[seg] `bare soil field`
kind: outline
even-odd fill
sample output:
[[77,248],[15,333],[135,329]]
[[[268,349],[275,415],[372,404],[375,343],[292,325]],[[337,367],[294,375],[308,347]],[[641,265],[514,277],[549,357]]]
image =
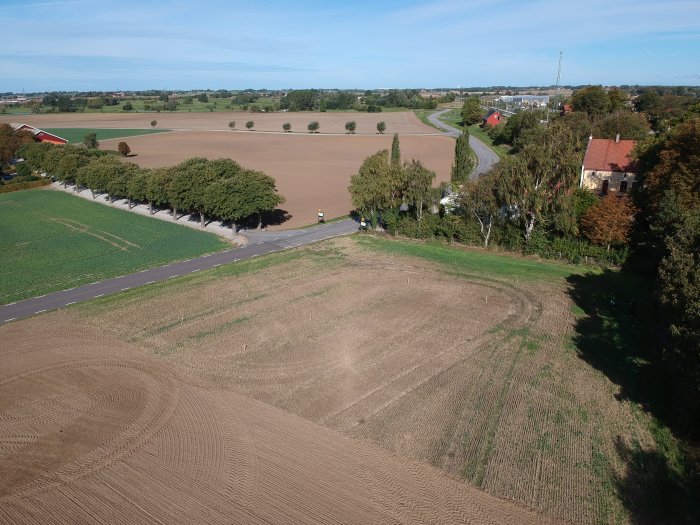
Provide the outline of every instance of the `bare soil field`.
[[[376,508],[387,508],[392,520],[449,523],[468,520],[526,522],[531,516],[518,514],[518,507],[478,500],[472,487],[536,510],[549,518],[578,523],[625,521],[608,470],[624,475],[625,463],[615,453],[619,443],[646,448],[653,438],[627,404],[616,399],[617,387],[579,358],[570,344],[575,318],[564,280],[499,280],[484,272],[462,277],[426,260],[372,251],[355,238],[343,238],[106,298],[73,308],[0,328],[0,337],[9,344],[3,363],[15,358],[20,363],[3,369],[6,378],[22,373],[28,383],[16,393],[11,386],[0,398],[30,412],[22,418],[2,407],[0,436],[10,436],[4,448],[21,462],[21,450],[38,432],[26,422],[44,403],[60,415],[72,405],[95,406],[102,394],[87,395],[67,379],[39,401],[29,392],[51,389],[22,369],[48,371],[40,352],[79,352],[81,345],[108,349],[112,360],[129,362],[136,353],[160,370],[176,370],[208,394],[194,394],[172,379],[163,392],[178,391],[184,419],[176,431],[150,431],[154,423],[135,419],[129,429],[147,427],[157,444],[146,450],[188,474],[240,499],[281,505],[271,493],[297,494],[297,482],[313,493],[299,498],[309,505],[290,514],[301,521],[354,507],[368,515],[347,515],[339,521],[384,522],[386,516],[368,514]],[[221,489],[221,461],[205,457],[211,453],[241,461],[252,446],[256,451],[253,465],[266,465],[268,479]],[[139,477],[135,485],[152,498],[186,502],[198,490],[164,475],[168,482]],[[110,475],[122,476],[144,458],[126,453],[90,484],[92,497],[109,499]],[[146,394],[126,394],[143,410],[161,414],[175,408],[151,408]],[[391,471],[389,458],[375,459],[377,445],[408,470]],[[210,436],[222,433],[240,441],[230,451]],[[166,469],[150,456],[138,476]],[[35,493],[50,509],[66,495]],[[35,477],[54,479],[39,460],[34,466]],[[480,515],[470,506],[459,516],[454,506],[479,501]],[[52,429],[52,440],[43,454],[65,445]],[[38,350],[30,355],[14,351],[23,346]],[[450,486],[431,467],[458,483]],[[117,391],[103,397],[119,404]],[[396,514],[399,500],[407,515]],[[125,364],[120,373],[133,374]],[[80,386],[80,376],[69,379]]]
[[283,123],[289,122],[292,126],[292,133],[306,133],[308,124],[312,121],[319,121],[321,133],[345,134],[345,122],[353,120],[357,123],[356,134],[377,134],[376,126],[381,120],[386,123],[386,134],[437,134],[437,130],[421,122],[412,111],[400,112],[372,113],[298,112],[250,113],[242,112],[176,113],[92,113],[25,115],[0,115],[0,122],[22,122],[41,128],[150,128],[151,120],[158,120],[157,128],[196,130],[229,130],[229,122],[236,121],[236,130],[242,130],[246,133],[245,123],[250,120],[255,121],[255,130],[281,132]]
[[[335,431],[231,391],[224,391],[144,353],[142,343],[131,344],[84,321],[74,312],[62,311],[0,327],[2,341],[0,378],[0,523],[14,524],[147,523],[282,523],[540,523],[549,521],[519,505],[499,499],[453,479],[433,467],[386,452],[374,444],[351,439]],[[283,369],[254,359],[255,376],[278,377],[284,384]],[[286,360],[286,365],[299,374],[298,364]]]
[[[280,208],[286,210],[290,216],[280,227],[289,228],[307,225],[316,221],[317,210],[322,208],[328,219],[346,215],[353,209],[348,190],[351,175],[356,173],[365,158],[381,149],[391,149],[392,135],[363,136],[359,135],[336,136],[299,134],[290,135],[237,132],[186,131],[129,137],[128,144],[136,155],[128,160],[148,168],[170,166],[192,157],[199,156],[210,158],[232,158],[245,167],[258,169],[275,178],[279,192],[287,200]],[[436,182],[449,181],[451,167],[454,157],[454,140],[448,137],[436,136],[409,136],[401,136],[400,144],[403,159],[420,159],[426,167],[436,172]],[[101,147],[115,149],[119,139],[101,141]]]

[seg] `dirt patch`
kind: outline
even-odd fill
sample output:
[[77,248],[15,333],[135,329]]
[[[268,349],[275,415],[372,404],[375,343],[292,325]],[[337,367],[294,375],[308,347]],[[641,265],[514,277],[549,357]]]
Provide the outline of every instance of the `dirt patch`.
[[[246,121],[253,120],[255,124],[255,130],[281,132],[283,123],[289,122],[292,126],[292,131],[296,133],[307,133],[307,125],[312,121],[319,121],[321,133],[345,134],[345,122],[353,120],[357,123],[357,134],[376,134],[376,124],[383,120],[386,124],[386,134],[436,134],[435,129],[422,123],[412,111],[378,113],[293,112],[261,113],[239,112],[222,113],[125,113],[121,114],[101,113],[26,115],[0,115],[0,122],[20,122],[43,128],[112,128],[151,129],[150,121],[155,119],[158,123],[157,128],[197,130],[225,130],[230,133],[229,122],[236,121],[236,129],[248,133],[245,127]],[[133,139],[128,137],[129,146]]]
[[148,358],[134,346],[75,319],[75,314],[64,311],[0,327],[0,334],[7,343],[0,352],[0,478],[0,523],[75,523],[98,522],[143,523],[467,523],[540,523],[547,521],[520,506],[496,498],[448,477],[430,466],[388,454],[372,443],[363,443],[234,392],[211,389],[202,381],[178,371],[163,361]]
[[[315,223],[319,207],[331,218],[347,215],[353,207],[347,190],[352,174],[356,173],[366,157],[382,149],[391,149],[391,135],[358,136],[293,135],[222,132],[188,131],[139,136],[129,139],[129,145],[138,155],[127,160],[149,168],[171,166],[192,157],[199,156],[210,158],[232,158],[246,167],[261,170],[275,178],[278,190],[287,200],[282,206],[291,216],[281,227],[290,228]],[[417,159],[437,174],[435,184],[449,180],[454,154],[454,140],[448,137],[432,136],[403,136],[400,141],[402,156],[405,160]],[[115,148],[117,139],[101,141],[101,148]]]

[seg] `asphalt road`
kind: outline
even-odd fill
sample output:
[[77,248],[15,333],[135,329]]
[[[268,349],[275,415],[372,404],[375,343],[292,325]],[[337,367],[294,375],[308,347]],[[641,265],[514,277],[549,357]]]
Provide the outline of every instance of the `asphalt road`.
[[246,246],[204,255],[196,258],[172,263],[135,273],[117,277],[0,306],[0,324],[28,317],[48,311],[137,287],[178,277],[217,267],[222,265],[316,242],[329,238],[349,234],[358,230],[358,223],[351,219],[345,219],[303,229],[268,232],[240,232],[250,240]]
[[[472,149],[475,153],[478,159],[478,163],[470,175],[470,179],[474,179],[486,173],[499,161],[499,157],[483,142],[470,134],[469,143]],[[445,109],[429,115],[428,120],[437,127],[445,131],[448,136],[457,137],[461,134],[460,130],[440,120],[439,116],[451,110],[452,109]]]

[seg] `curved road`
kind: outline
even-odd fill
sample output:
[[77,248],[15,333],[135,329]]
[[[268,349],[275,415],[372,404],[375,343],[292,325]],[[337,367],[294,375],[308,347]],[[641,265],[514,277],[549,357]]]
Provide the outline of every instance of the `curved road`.
[[245,246],[204,255],[196,258],[172,263],[135,273],[117,277],[0,306],[0,323],[17,320],[58,308],[137,287],[178,277],[217,267],[222,265],[316,242],[332,237],[349,234],[358,230],[358,224],[349,218],[304,229],[267,232],[257,232],[243,233],[250,242]]
[[[470,175],[470,179],[474,179],[486,173],[499,161],[499,157],[483,142],[470,134],[469,143],[472,149],[475,153],[478,159],[478,163]],[[427,117],[431,123],[440,129],[444,130],[448,136],[457,137],[461,134],[461,131],[440,120],[438,117],[452,110],[450,109],[445,109],[431,114]]]

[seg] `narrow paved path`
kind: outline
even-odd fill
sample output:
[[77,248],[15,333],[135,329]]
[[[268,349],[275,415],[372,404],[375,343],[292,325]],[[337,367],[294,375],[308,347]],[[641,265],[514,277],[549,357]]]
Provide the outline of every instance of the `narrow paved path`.
[[169,264],[135,273],[109,279],[0,306],[0,323],[21,319],[65,306],[124,291],[137,287],[178,277],[217,267],[222,265],[316,242],[329,238],[349,234],[358,230],[358,224],[350,218],[302,229],[268,232],[240,232],[250,240],[248,245]]
[[[478,163],[470,175],[470,179],[474,179],[486,173],[499,161],[499,157],[483,142],[470,134],[469,143],[472,149],[475,153],[478,159]],[[431,123],[440,129],[444,130],[448,136],[457,137],[461,134],[460,130],[438,119],[440,116],[452,110],[450,109],[445,109],[431,114],[427,117]]]

